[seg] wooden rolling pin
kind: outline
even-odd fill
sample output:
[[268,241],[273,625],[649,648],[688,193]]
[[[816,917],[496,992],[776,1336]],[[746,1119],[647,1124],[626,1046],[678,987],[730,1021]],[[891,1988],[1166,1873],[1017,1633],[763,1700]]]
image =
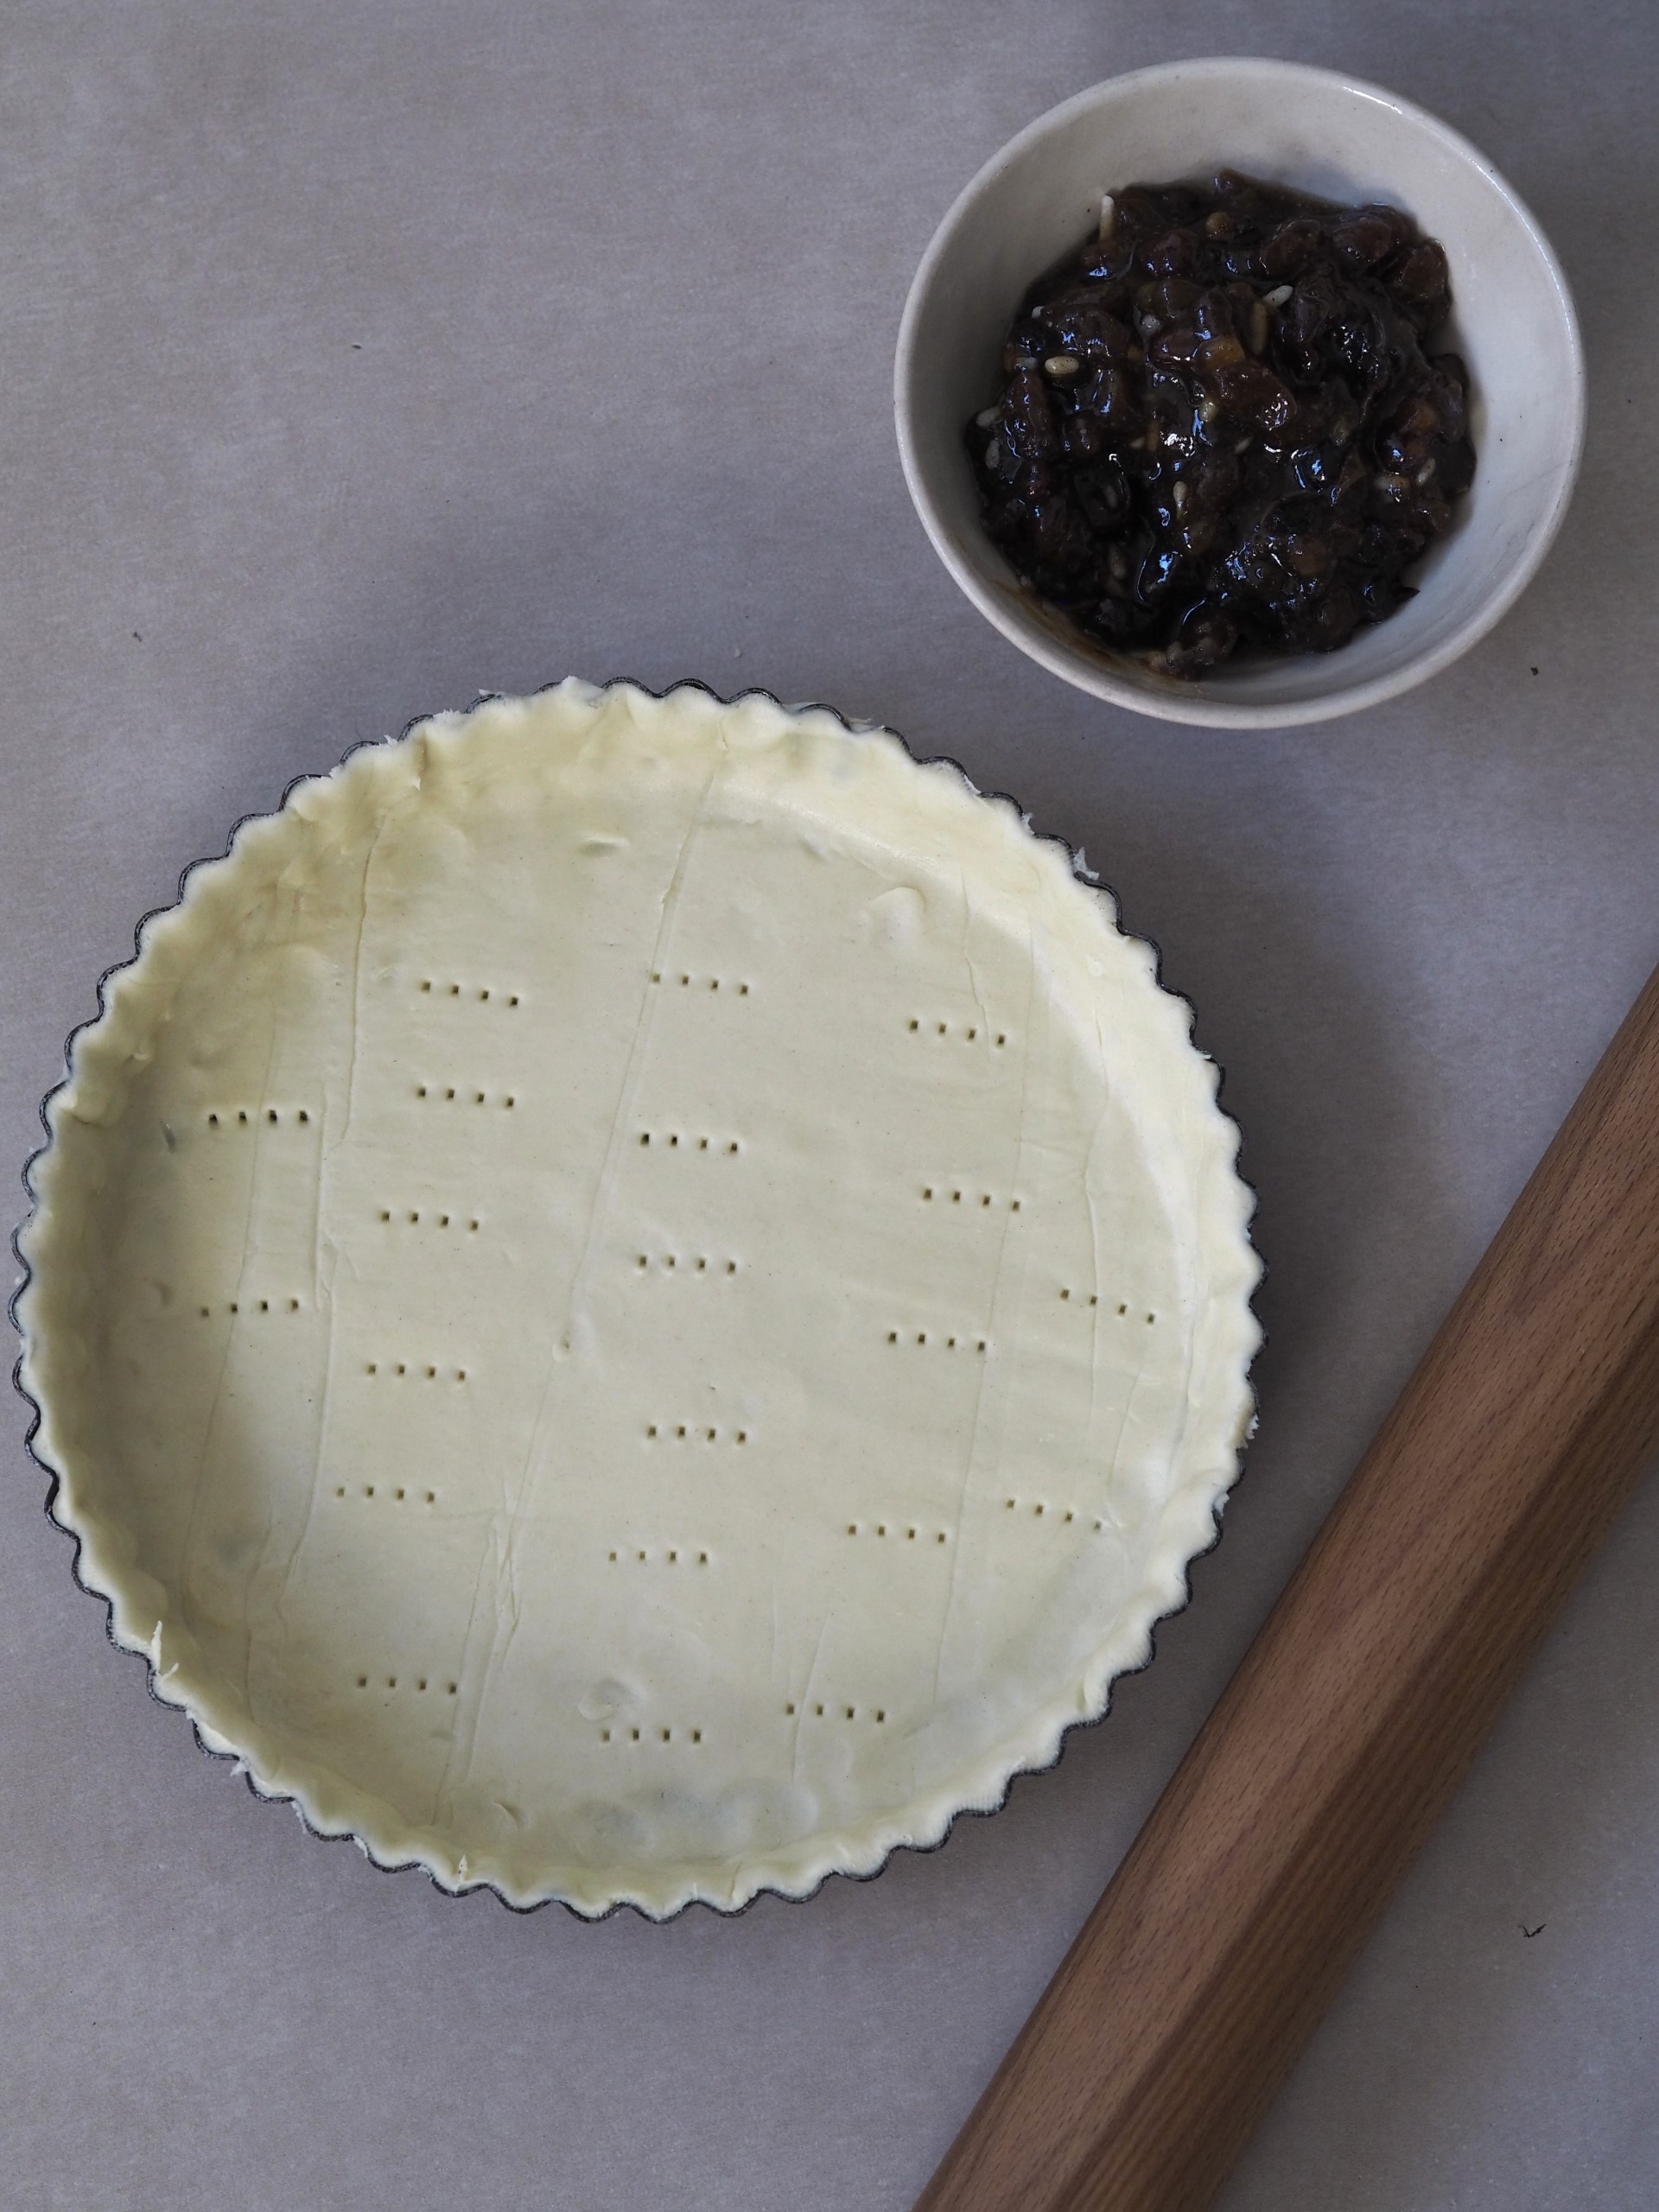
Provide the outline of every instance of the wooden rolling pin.
[[1526,1660],[1659,1442],[1659,972],[1639,998],[1033,2012],[918,2203],[917,2212],[1192,2212],[1209,2203],[1468,1764]]

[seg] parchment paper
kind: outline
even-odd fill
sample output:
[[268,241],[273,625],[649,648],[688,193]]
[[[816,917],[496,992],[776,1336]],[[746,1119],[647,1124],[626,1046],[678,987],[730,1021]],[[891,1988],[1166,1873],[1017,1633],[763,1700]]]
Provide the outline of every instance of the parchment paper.
[[[303,0],[14,0],[0,21],[0,421],[6,576],[0,599],[0,1150],[21,1166],[67,1032],[180,871],[294,778],[424,711],[575,672],[765,686],[890,721],[1089,849],[1225,1067],[1268,1266],[1260,1440],[1193,1599],[1106,1723],[938,1854],[732,1922],[518,1918],[315,1841],[201,1754],[79,1593],[10,1407],[0,1539],[0,2199],[24,2212],[903,2212],[943,2152],[1659,951],[1659,733],[1654,710],[1656,18],[1642,0],[1325,6],[1311,0],[763,4],[763,1]],[[908,506],[889,425],[891,354],[905,288],[939,215],[982,159],[1044,107],[1103,76],[1165,57],[1236,50],[1311,59],[1389,83],[1470,133],[1535,207],[1576,286],[1592,370],[1591,439],[1578,501],[1542,575],[1494,636],[1431,687],[1351,721],[1281,734],[1200,734],[1110,712],[1027,664],[957,594]],[[1659,1491],[1648,1487],[1615,1531],[1223,2199],[1227,2212],[1563,2212],[1659,2202]]]

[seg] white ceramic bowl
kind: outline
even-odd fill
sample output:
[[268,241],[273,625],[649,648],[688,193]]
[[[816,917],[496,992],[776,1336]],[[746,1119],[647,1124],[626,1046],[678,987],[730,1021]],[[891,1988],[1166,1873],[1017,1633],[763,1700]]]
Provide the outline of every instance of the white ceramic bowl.
[[[1008,143],[962,192],[930,245],[908,296],[897,350],[894,412],[910,493],[937,550],[967,595],[1005,636],[1054,673],[1111,702],[1172,721],[1230,727],[1281,726],[1340,715],[1396,695],[1447,665],[1497,623],[1540,565],[1569,500],[1583,442],[1584,372],[1573,305],[1554,255],[1528,209],[1478,150],[1441,122],[1389,92],[1323,70],[1268,60],[1214,58],[1156,67],[1106,81],[1047,112]],[[1131,183],[1200,177],[1227,165],[1345,203],[1382,200],[1403,207],[1448,254],[1455,309],[1446,343],[1464,355],[1471,372],[1478,474],[1452,531],[1419,564],[1416,599],[1333,653],[1258,661],[1179,682],[1088,641],[1021,583],[984,531],[963,428],[997,392],[1002,340],[1020,298],[1034,279],[1090,233],[1103,192]]]

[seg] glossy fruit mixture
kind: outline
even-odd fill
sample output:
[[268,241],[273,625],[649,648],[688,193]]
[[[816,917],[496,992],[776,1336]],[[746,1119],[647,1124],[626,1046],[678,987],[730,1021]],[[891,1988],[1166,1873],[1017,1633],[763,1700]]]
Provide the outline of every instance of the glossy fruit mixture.
[[1446,253],[1399,209],[1380,205],[1343,207],[1227,170],[1204,184],[1135,185],[1103,200],[1100,235],[1032,287],[1007,336],[1001,394],[966,430],[989,532],[1020,576],[1090,636],[1174,676],[1193,677],[1238,654],[1331,651],[1413,595],[1405,575],[1451,524],[1477,465],[1467,423],[1468,374],[1460,358],[1432,346],[1452,307]]

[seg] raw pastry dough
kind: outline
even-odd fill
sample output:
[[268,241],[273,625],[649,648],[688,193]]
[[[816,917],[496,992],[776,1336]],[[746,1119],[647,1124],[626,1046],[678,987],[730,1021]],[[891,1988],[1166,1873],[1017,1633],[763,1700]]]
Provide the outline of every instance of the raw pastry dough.
[[157,1691],[322,1832],[354,1834],[376,1859],[595,1915],[624,1900],[657,1915],[874,1870],[895,1845],[935,1843],[960,1809],[995,1806],[1014,1771],[1052,1762],[1066,1726],[1099,1713],[1211,1538],[1250,1416],[1250,1200],[1187,1013],[1060,848],[885,732],[854,732],[826,711],[567,683],[527,701],[493,701],[350,756],[194,873],[75,1043],[24,1236],[23,1381],[43,1410],[37,1446],[118,1642],[149,1654]]

